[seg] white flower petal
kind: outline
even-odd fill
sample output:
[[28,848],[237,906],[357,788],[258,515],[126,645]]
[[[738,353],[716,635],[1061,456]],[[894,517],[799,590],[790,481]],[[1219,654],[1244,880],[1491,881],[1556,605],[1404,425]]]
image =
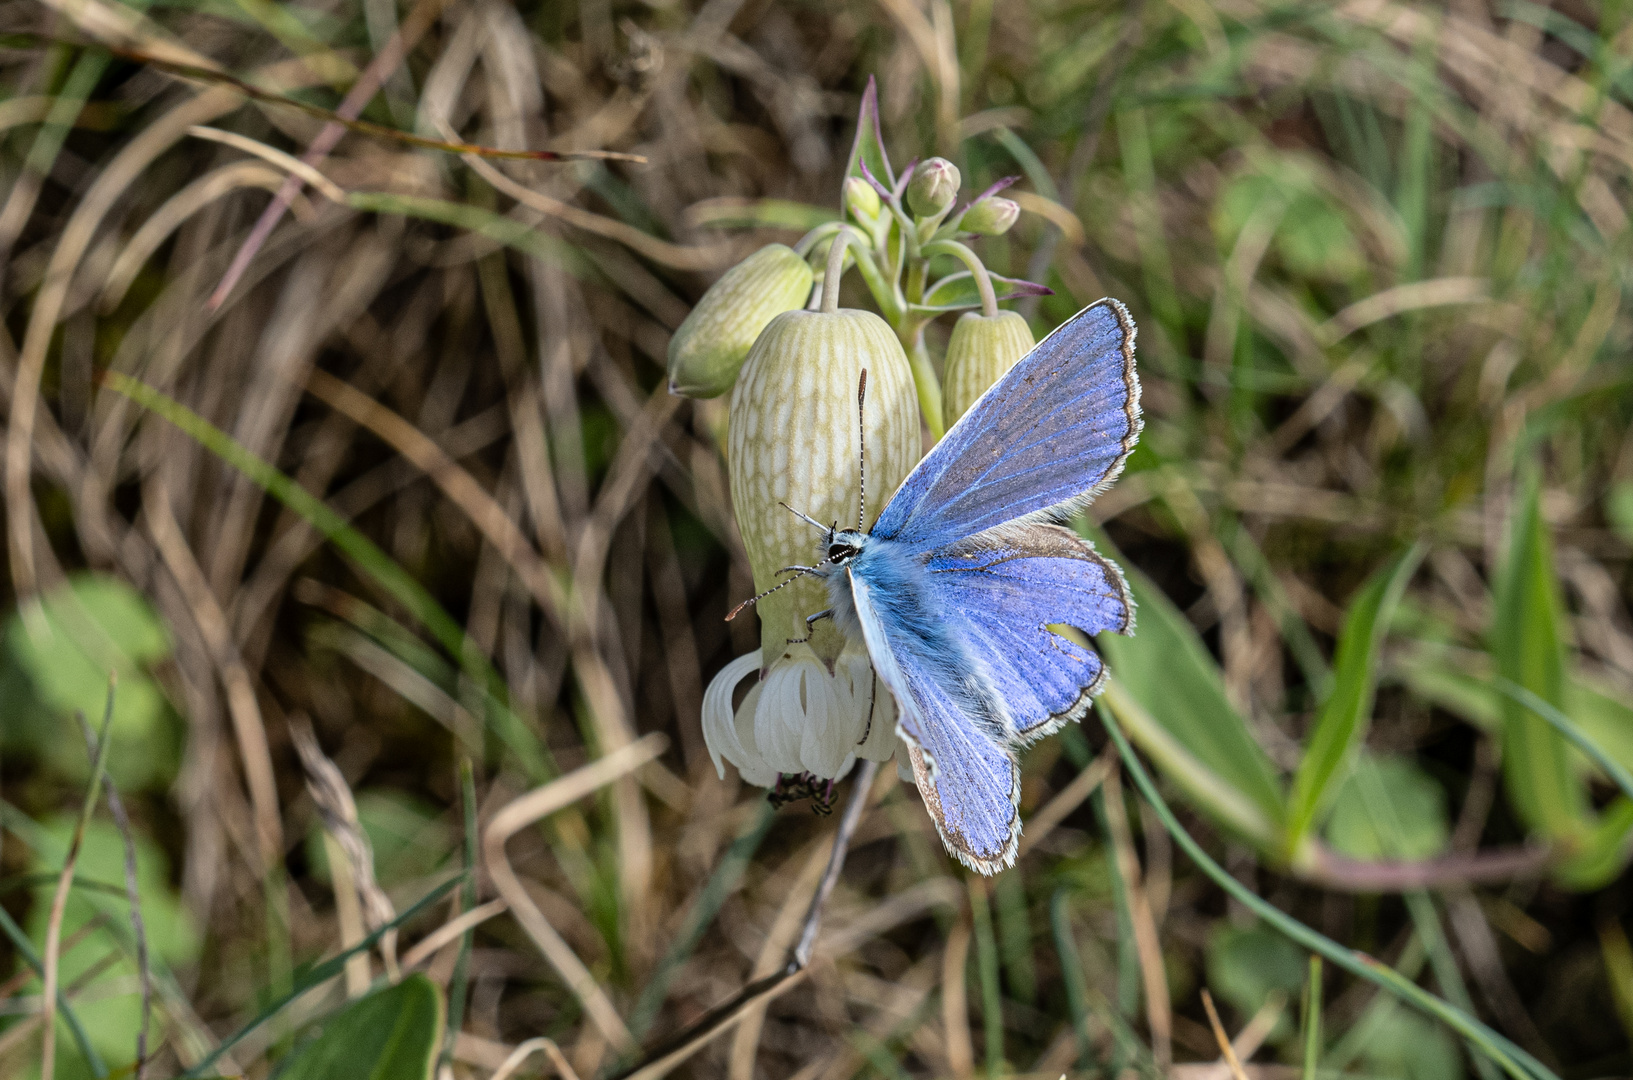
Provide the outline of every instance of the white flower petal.
[[818,777],[829,778],[838,776],[847,759],[851,756],[861,730],[855,726],[854,700],[850,692],[849,680],[842,675],[831,677],[819,664],[815,670],[807,669],[804,681],[807,707],[800,754],[805,770]]
[[745,762],[759,759],[743,745],[735,726],[732,699],[735,689],[742,679],[759,670],[762,662],[762,651],[757,649],[733,660],[711,681],[704,695],[701,720],[706,745],[721,780],[725,775],[722,757],[743,768]]
[[734,761],[743,780],[756,786],[770,788],[777,784],[778,770],[769,765],[760,754],[754,738],[754,719],[764,683],[756,682],[747,693],[734,718],[735,731],[746,753],[743,759]]
[[761,694],[754,715],[754,740],[762,758],[780,773],[799,773],[805,771],[800,752],[802,733],[806,723],[805,675],[811,667],[821,668],[820,661],[808,649],[791,659],[775,660],[761,680]]

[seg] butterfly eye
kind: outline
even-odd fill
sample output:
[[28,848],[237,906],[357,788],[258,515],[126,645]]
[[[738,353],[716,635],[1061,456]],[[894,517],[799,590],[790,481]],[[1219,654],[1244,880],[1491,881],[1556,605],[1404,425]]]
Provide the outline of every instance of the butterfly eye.
[[854,554],[855,549],[847,544],[836,543],[829,546],[827,554],[828,561],[837,563],[849,557]]

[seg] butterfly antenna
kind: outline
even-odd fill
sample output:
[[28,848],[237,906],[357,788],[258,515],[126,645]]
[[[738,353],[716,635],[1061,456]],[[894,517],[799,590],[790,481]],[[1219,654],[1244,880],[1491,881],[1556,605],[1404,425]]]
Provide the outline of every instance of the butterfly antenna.
[[828,534],[832,535],[833,528],[825,525],[806,514],[794,509],[785,502],[779,502],[779,504],[801,519]]
[[799,570],[793,576],[773,587],[741,603],[732,609],[725,618],[725,621],[731,621],[746,608],[755,605],[760,600],[797,580],[802,577],[815,571],[815,568],[786,568]]
[[860,372],[858,392],[859,442],[859,504],[858,531],[862,531],[865,525],[866,500],[865,495],[865,404],[867,371],[864,367]]

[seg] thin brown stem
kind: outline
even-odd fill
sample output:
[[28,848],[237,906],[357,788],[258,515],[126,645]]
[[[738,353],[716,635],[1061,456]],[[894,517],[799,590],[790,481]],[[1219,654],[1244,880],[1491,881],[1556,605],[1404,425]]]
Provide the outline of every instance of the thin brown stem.
[[841,818],[828,865],[809,906],[799,938],[782,971],[753,982],[670,1039],[647,1051],[638,1061],[615,1074],[610,1080],[655,1080],[742,1019],[752,1007],[788,990],[807,972],[821,924],[822,911],[837,882],[879,770],[879,763],[866,759],[856,771],[850,799]]
[[1358,893],[1384,893],[1485,884],[1541,875],[1558,856],[1558,852],[1548,847],[1532,846],[1498,848],[1472,854],[1457,854],[1416,862],[1370,862],[1348,858],[1316,845],[1308,866],[1301,868],[1300,876],[1310,882],[1329,888]]

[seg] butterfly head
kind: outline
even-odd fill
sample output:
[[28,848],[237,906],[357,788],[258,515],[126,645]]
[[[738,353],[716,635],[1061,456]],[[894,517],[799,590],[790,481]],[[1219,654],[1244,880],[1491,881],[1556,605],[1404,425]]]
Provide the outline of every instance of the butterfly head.
[[867,535],[857,530],[848,530],[829,531],[826,541],[827,545],[823,562],[824,566],[842,567],[859,555],[865,546]]

